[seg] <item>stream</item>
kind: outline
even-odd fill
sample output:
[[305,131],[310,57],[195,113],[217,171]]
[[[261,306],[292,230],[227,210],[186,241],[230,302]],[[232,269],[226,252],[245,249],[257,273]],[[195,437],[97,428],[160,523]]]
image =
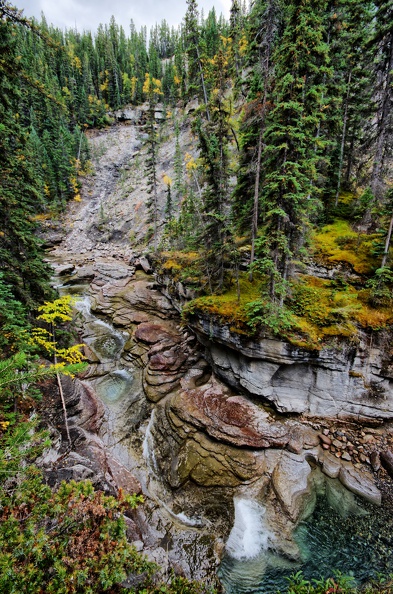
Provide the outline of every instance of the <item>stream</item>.
[[[393,572],[393,559],[391,555],[393,527],[393,518],[389,509],[382,508],[376,517],[374,506],[364,503],[347,490],[335,479],[326,480],[319,471],[317,499],[313,501],[295,531],[294,538],[300,552],[299,559],[295,560],[283,555],[277,546],[277,538],[266,520],[266,509],[262,503],[241,495],[233,498],[234,522],[226,541],[223,557],[218,570],[218,576],[227,594],[273,594],[286,591],[289,577],[301,569],[306,579],[319,579],[331,577],[333,570],[356,578],[357,583]],[[77,322],[83,333],[83,340],[100,362],[94,369],[94,375],[88,380],[105,408],[105,422],[100,432],[108,451],[140,480],[149,508],[149,522],[165,525],[166,539],[179,539],[180,546],[174,555],[185,554],[187,547],[193,547],[193,562],[187,561],[193,577],[197,576],[198,555],[206,555],[206,546],[198,544],[207,534],[214,535],[214,524],[198,509],[193,501],[194,511],[189,516],[175,504],[173,495],[162,480],[160,464],[157,459],[154,432],[156,409],[149,407],[143,392],[142,369],[124,360],[124,348],[129,338],[129,331],[116,328],[108,321],[97,317],[91,310],[91,297],[86,294],[87,287],[81,287],[82,292],[75,305]],[[67,292],[67,286],[63,286],[60,292]],[[211,497],[221,496],[212,492]]]
[[[213,377],[192,336],[181,326],[178,313],[156,287],[152,277],[133,265],[133,254],[127,234],[135,219],[135,230],[142,236],[146,227],[142,214],[147,196],[136,157],[139,153],[138,131],[133,127],[119,127],[92,137],[96,174],[82,189],[83,202],[69,207],[64,223],[70,231],[48,257],[57,271],[66,263],[71,271],[56,277],[54,281],[60,293],[70,293],[77,296],[75,319],[90,365],[82,383],[99,401],[104,412],[98,424],[97,435],[109,457],[139,481],[146,503],[137,513],[138,537],[137,546],[165,568],[169,565],[179,572],[195,579],[215,581],[216,572],[227,594],[273,594],[280,590],[285,593],[289,575],[301,570],[309,580],[330,577],[334,569],[357,577],[359,583],[375,575],[393,573],[392,539],[393,523],[391,511],[383,506],[378,509],[358,498],[336,479],[326,477],[318,467],[310,469],[307,456],[316,456],[318,438],[305,447],[306,455],[277,448],[254,448],[231,441],[233,427],[242,426],[237,419],[224,439],[217,437],[217,428],[201,417],[200,405],[206,401],[209,422],[216,412],[226,407],[215,403],[231,401],[223,386]],[[167,140],[162,149],[169,159],[175,148]],[[112,220],[99,221],[100,212],[116,212]],[[187,398],[201,398],[199,389],[203,398],[186,406]],[[117,185],[113,179],[113,163],[119,176]],[[284,420],[291,432],[296,421]],[[131,199],[124,202],[128,183]],[[260,406],[256,414],[266,415]],[[211,392],[214,400],[205,400]]]

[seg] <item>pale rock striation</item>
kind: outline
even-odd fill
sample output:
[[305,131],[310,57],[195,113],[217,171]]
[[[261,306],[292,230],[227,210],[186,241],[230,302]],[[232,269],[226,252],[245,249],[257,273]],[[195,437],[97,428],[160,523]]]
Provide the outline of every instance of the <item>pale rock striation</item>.
[[214,320],[194,316],[191,326],[197,333],[199,340],[206,346],[206,355],[218,375],[232,387],[271,403],[282,413],[301,413],[316,417],[331,417],[364,421],[376,419],[393,419],[393,373],[388,364],[385,348],[375,345],[371,349],[365,334],[357,345],[349,344],[344,341],[336,347],[326,348],[316,351],[307,351],[275,338],[263,337],[253,340],[230,331],[228,327],[217,324]]

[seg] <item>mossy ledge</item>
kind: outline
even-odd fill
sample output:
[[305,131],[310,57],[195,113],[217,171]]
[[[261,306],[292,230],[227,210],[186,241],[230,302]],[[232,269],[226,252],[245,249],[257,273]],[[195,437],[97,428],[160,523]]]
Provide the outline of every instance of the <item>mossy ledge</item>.
[[346,220],[338,219],[313,233],[310,246],[312,257],[290,283],[287,297],[281,307],[270,302],[266,296],[266,279],[255,274],[251,282],[248,272],[241,272],[236,276],[228,270],[226,290],[220,294],[207,295],[203,293],[204,280],[200,268],[201,255],[197,252],[177,251],[162,252],[155,263],[159,277],[175,293],[178,285],[188,290],[188,298],[182,301],[182,314],[184,322],[192,325],[197,316],[209,317],[216,323],[226,325],[231,332],[254,338],[267,335],[280,337],[296,347],[312,351],[336,345],[343,340],[356,343],[361,332],[371,333],[391,329],[393,322],[391,287],[387,288],[382,298],[376,298],[375,286],[380,287],[380,283],[374,281],[378,266],[376,247],[380,238],[379,234],[354,231]]

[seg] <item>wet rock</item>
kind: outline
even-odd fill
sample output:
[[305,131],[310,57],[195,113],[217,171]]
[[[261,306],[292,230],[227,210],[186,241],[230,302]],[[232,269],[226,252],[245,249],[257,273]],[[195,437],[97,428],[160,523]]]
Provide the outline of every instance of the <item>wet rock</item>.
[[340,472],[341,466],[340,462],[334,456],[327,452],[321,457],[322,465],[322,472],[327,476],[334,479],[338,477]]
[[55,272],[58,276],[62,276],[71,275],[75,270],[75,265],[73,264],[63,264],[65,265],[55,266]]
[[339,477],[340,482],[348,489],[355,494],[374,504],[379,505],[381,504],[381,493],[375,484],[371,474],[363,472],[358,472],[351,466],[349,466],[340,468]]
[[87,281],[91,281],[95,276],[95,271],[92,265],[87,265],[77,268],[72,281],[74,285],[77,282]]
[[375,450],[371,452],[370,457],[370,461],[372,468],[374,472],[378,472],[380,470],[381,466],[381,460],[378,451]]
[[192,439],[187,440],[185,444],[179,451],[177,472],[181,484],[190,478],[197,484],[206,487],[220,486],[233,487],[241,485],[245,481],[250,480],[258,475],[258,469],[254,456],[249,452],[217,443],[213,443],[201,433],[196,433]]
[[383,466],[390,476],[393,477],[393,453],[391,450],[387,450],[380,453],[380,457],[382,466]]
[[83,349],[83,354],[87,362],[92,363],[97,363],[101,362],[99,358],[87,344],[84,344]]
[[77,379],[73,379],[68,376],[63,376],[62,381],[63,392],[66,404],[68,418],[70,423],[76,423],[85,430],[92,433],[97,433],[101,427],[104,417],[104,408],[102,403],[92,389],[88,384]]
[[274,422],[268,413],[262,408],[255,405],[243,397],[234,395],[229,389],[216,379],[212,379],[209,383],[197,388],[181,391],[171,401],[171,410],[181,419],[199,428],[203,428],[207,433],[216,439],[238,446],[246,446],[255,448],[284,447],[289,441],[289,427],[282,423]]
[[164,340],[168,340],[172,343],[177,343],[181,341],[181,335],[177,334],[168,331],[168,325],[157,323],[146,322],[142,322],[137,328],[135,332],[135,338],[149,344],[153,344],[164,341]]
[[306,503],[309,499],[309,495],[310,491],[308,481],[312,470],[310,466],[303,457],[284,452],[272,475],[272,485],[275,493],[282,506],[284,511],[294,523],[299,519],[305,508]]
[[100,300],[105,303],[109,302],[115,310],[120,306],[125,307],[132,311],[141,311],[145,314],[151,314],[155,319],[159,318],[167,320],[178,315],[168,299],[155,289],[150,286],[152,285],[144,280],[130,280],[119,292],[119,289],[108,285],[102,288]]
[[126,492],[130,494],[140,494],[142,490],[139,481],[133,476],[131,472],[124,467],[120,462],[111,457],[107,457],[108,471],[117,487],[122,488]]

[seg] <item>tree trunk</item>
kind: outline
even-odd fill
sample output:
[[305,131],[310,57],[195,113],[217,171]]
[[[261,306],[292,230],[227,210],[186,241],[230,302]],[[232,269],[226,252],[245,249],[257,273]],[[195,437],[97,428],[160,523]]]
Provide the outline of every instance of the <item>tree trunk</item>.
[[201,79],[202,88],[204,97],[204,100],[206,108],[206,113],[207,121],[210,122],[210,113],[208,107],[208,100],[203,71],[202,65],[200,57],[198,44],[196,43],[197,56]]
[[348,110],[350,87],[351,80],[352,74],[351,70],[348,77],[347,86],[347,92],[345,102],[345,106],[343,120],[343,125],[341,141],[339,162],[338,169],[338,177],[336,194],[335,199],[335,207],[337,207],[341,186],[342,169],[343,163],[345,142],[346,138],[347,123],[348,117]]
[[385,243],[384,252],[382,260],[381,265],[382,268],[386,266],[387,259],[389,254],[389,250],[393,229],[393,212],[390,221],[388,232]]
[[387,73],[383,95],[381,114],[378,124],[377,137],[377,144],[373,167],[370,187],[374,196],[377,197],[379,192],[380,180],[383,164],[384,154],[389,135],[389,122],[391,114],[392,100],[392,75],[391,73],[393,69],[393,32],[390,36],[390,53],[388,65],[386,69]]
[[252,282],[253,278],[252,265],[255,259],[255,242],[257,237],[258,227],[259,201],[260,170],[261,168],[262,140],[263,127],[260,132],[259,139],[257,161],[257,165],[255,183],[254,196],[253,211],[252,215],[251,238],[251,253],[250,266],[249,281]]
[[[57,371],[56,376],[57,382],[61,399],[64,417],[65,426],[67,437],[69,444],[71,444],[71,440],[70,436],[66,406],[62,387],[60,374]],[[56,342],[54,325],[52,323],[52,329],[53,343],[55,344]],[[55,351],[54,356],[54,364],[57,365],[57,356]]]

